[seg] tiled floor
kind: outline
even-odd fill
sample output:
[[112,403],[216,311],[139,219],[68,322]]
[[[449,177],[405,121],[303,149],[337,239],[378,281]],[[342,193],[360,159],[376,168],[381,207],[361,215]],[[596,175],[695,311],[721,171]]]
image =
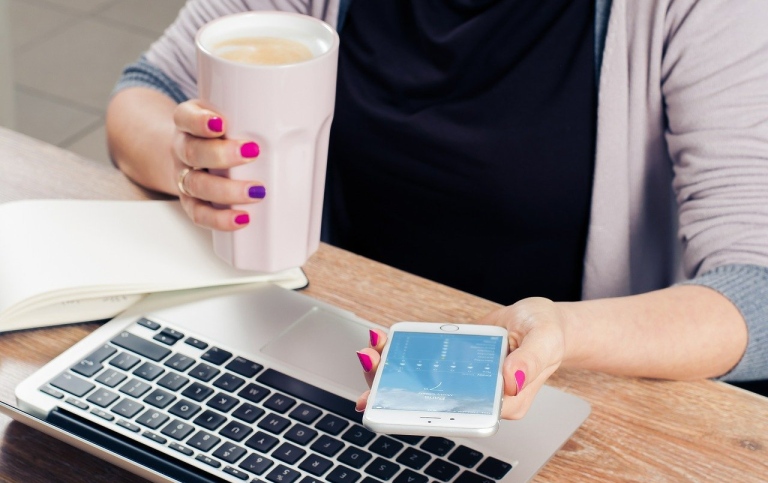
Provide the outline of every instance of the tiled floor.
[[111,91],[124,65],[133,61],[153,42],[174,19],[185,0],[3,0],[7,2],[15,102],[13,129],[71,150],[85,157],[101,162],[109,162],[105,142],[104,118],[106,105]]

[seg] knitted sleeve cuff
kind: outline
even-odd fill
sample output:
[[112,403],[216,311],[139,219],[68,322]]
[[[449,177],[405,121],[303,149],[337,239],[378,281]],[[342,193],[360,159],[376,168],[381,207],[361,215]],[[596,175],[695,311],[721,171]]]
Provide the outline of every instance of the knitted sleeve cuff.
[[159,68],[149,62],[142,56],[138,61],[125,67],[121,76],[112,92],[113,95],[122,90],[131,87],[148,87],[160,91],[173,99],[176,103],[180,103],[189,99],[182,91],[179,85]]

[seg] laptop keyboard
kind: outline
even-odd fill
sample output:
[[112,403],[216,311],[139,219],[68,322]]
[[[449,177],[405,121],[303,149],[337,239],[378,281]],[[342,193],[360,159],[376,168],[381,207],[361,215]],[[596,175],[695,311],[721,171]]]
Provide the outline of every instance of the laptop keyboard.
[[507,475],[513,465],[446,438],[375,434],[361,425],[361,414],[355,411],[353,402],[307,383],[151,320],[144,318],[39,389],[43,392],[62,401],[61,408],[181,460],[224,480],[281,483],[448,483],[493,483]]

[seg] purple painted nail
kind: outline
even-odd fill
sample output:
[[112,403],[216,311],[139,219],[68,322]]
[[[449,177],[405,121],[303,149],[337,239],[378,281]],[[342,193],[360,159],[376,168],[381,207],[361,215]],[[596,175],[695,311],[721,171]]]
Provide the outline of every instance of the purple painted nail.
[[258,144],[254,142],[247,142],[241,146],[240,151],[242,157],[247,158],[254,158],[258,156],[260,151]]
[[523,371],[519,370],[515,372],[514,376],[516,381],[517,387],[517,394],[519,394],[523,387],[525,382],[525,375]]
[[357,355],[363,369],[366,373],[371,371],[372,367],[372,362],[371,358],[367,354],[359,352],[356,352]]
[[240,225],[244,225],[249,223],[249,215],[247,214],[241,214],[236,216],[234,220],[236,224]]
[[251,186],[248,190],[248,194],[250,198],[258,199],[262,199],[266,196],[266,191],[264,186]]
[[209,119],[207,123],[208,129],[214,132],[220,133],[223,129],[223,122],[221,118],[217,117],[213,117]]
[[378,343],[379,339],[379,334],[375,331],[373,330],[369,330],[369,334],[370,342],[371,347],[376,347]]

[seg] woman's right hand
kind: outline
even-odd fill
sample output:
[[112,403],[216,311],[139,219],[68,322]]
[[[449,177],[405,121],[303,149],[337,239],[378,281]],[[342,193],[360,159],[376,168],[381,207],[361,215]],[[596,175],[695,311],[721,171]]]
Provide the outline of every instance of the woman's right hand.
[[247,211],[219,207],[225,205],[256,203],[265,197],[266,189],[259,180],[233,180],[209,173],[208,169],[226,169],[257,161],[259,147],[254,141],[229,139],[225,138],[226,120],[203,101],[194,99],[179,104],[175,109],[173,118],[175,126],[172,153],[178,193],[182,207],[195,224],[204,227],[224,231],[232,231],[245,227],[250,221]]

